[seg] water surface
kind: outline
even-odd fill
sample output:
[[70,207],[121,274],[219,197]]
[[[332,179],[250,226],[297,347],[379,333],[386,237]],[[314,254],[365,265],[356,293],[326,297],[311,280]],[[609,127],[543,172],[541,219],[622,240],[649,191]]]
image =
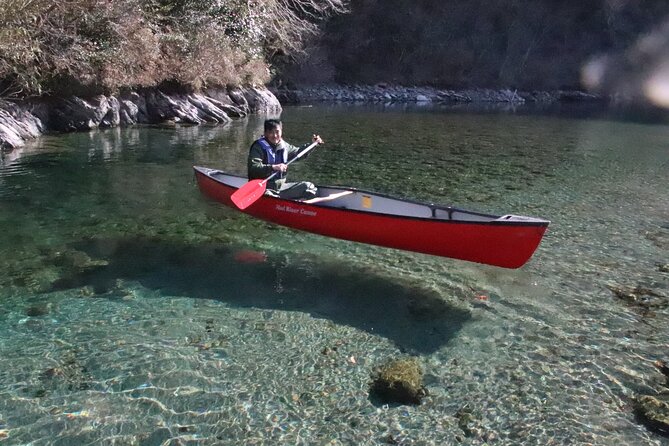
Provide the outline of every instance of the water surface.
[[[647,288],[662,296],[669,295],[669,274],[659,268],[669,262],[669,125],[665,122],[579,112],[471,111],[432,107],[322,106],[286,108],[284,136],[293,143],[305,143],[314,132],[327,141],[304,161],[291,166],[291,177],[331,185],[345,185],[492,213],[516,213],[552,220],[544,241],[526,267],[510,270],[353,243],[293,231],[260,222],[203,199],[194,182],[192,165],[203,165],[243,174],[248,146],[261,133],[263,117],[250,117],[223,127],[139,127],[44,137],[24,149],[4,154],[0,166],[0,440],[10,444],[407,444],[668,444],[667,440],[639,424],[632,412],[633,397],[662,390],[663,378],[652,362],[669,356],[668,300],[659,298],[650,305],[631,304],[615,295],[610,287]],[[424,370],[428,395],[420,406],[383,406],[369,397],[369,381],[374,369],[390,358],[416,356]]]

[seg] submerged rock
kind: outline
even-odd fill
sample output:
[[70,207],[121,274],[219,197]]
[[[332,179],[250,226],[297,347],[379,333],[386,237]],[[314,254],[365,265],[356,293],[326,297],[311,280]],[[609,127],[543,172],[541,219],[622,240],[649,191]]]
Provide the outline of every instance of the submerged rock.
[[666,380],[666,385],[669,386],[669,365],[666,361],[662,360],[658,360],[654,362],[655,367],[657,367],[660,372],[666,377],[667,381]]
[[[466,437],[479,437],[483,435],[483,430],[481,424],[480,415],[466,405],[461,408],[455,413],[455,417],[458,421],[458,426],[463,432]],[[486,438],[492,440],[496,437],[492,431],[486,435]]]
[[637,286],[633,288],[610,285],[606,286],[619,298],[625,301],[629,304],[649,309],[650,308],[663,308],[669,306],[669,300],[667,297],[660,293],[651,289],[640,286]]
[[80,363],[77,352],[73,350],[63,352],[54,365],[44,370],[39,377],[39,381],[36,386],[31,389],[32,396],[36,398],[41,398],[53,391],[68,391],[89,390],[92,384],[93,380],[86,366]]
[[643,234],[646,239],[650,241],[656,246],[662,249],[669,249],[669,233],[665,227],[661,227],[660,229],[654,229],[646,231],[645,230]]
[[93,259],[85,252],[74,249],[67,248],[61,251],[56,251],[50,254],[50,259],[54,265],[68,269],[82,271],[103,267],[108,265],[108,262],[104,260]]
[[402,404],[411,404],[415,405],[420,404],[421,400],[427,393],[423,385],[423,374],[418,362],[415,358],[393,360],[381,366],[376,372],[371,385],[370,394],[378,399],[385,404],[395,403]]
[[[634,398],[634,413],[639,421],[650,429],[664,435],[669,435],[669,392],[665,389],[661,389],[654,395],[641,395]],[[665,387],[669,387],[669,364],[664,360],[657,360],[652,364],[666,377]]]
[[653,430],[664,435],[669,435],[669,395],[661,395],[657,396],[644,395],[636,399],[635,404],[635,413],[641,422]]
[[47,315],[50,311],[52,307],[52,303],[42,303],[40,304],[36,304],[26,308],[25,313],[28,316],[33,317],[37,317]]

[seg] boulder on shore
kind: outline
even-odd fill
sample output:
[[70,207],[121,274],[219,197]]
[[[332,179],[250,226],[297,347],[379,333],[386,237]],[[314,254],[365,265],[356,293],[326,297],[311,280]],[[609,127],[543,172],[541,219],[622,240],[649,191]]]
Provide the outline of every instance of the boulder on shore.
[[275,96],[284,104],[297,104],[307,102],[347,102],[380,103],[388,104],[397,103],[434,104],[459,104],[466,103],[489,104],[495,103],[501,104],[549,103],[599,101],[603,99],[595,95],[579,91],[561,90],[546,92],[526,92],[508,89],[474,89],[454,90],[429,87],[409,87],[382,83],[375,85],[325,85],[281,87],[273,90]]
[[42,121],[37,114],[32,113],[29,108],[23,107],[7,101],[0,100],[0,150],[6,149],[10,149],[21,146],[25,140],[35,138],[45,131],[45,127]]

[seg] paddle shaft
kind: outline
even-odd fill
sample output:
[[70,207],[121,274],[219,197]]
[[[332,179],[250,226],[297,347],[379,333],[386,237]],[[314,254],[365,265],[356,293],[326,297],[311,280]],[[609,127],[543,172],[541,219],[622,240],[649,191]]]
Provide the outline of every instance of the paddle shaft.
[[[286,165],[290,165],[293,162],[302,157],[311,150],[318,145],[318,142],[313,142],[312,144],[308,146],[300,152],[291,160],[286,163]],[[271,179],[280,173],[282,173],[278,171],[273,172],[269,177],[265,178],[261,184],[265,184]]]
[[[231,195],[231,200],[238,208],[242,210],[249,206],[259,199],[265,192],[268,181],[280,173],[279,171],[276,171],[263,180],[255,179],[248,182]],[[287,165],[302,157],[316,146],[319,142],[314,142],[301,151],[291,160],[285,165]]]

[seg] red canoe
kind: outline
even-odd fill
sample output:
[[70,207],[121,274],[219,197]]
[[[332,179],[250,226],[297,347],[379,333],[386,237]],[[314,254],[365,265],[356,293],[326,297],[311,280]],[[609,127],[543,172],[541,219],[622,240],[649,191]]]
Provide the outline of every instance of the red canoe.
[[[242,212],[257,218],[292,228],[336,238],[509,268],[518,268],[527,262],[538,246],[550,221],[538,218],[513,215],[497,216],[468,211],[451,207],[394,198],[386,195],[351,188],[318,186],[318,197],[305,201],[281,199],[265,194]],[[246,178],[229,174],[218,170],[194,166],[198,187],[204,195],[227,206],[237,209],[231,200],[231,195],[247,182]]]

